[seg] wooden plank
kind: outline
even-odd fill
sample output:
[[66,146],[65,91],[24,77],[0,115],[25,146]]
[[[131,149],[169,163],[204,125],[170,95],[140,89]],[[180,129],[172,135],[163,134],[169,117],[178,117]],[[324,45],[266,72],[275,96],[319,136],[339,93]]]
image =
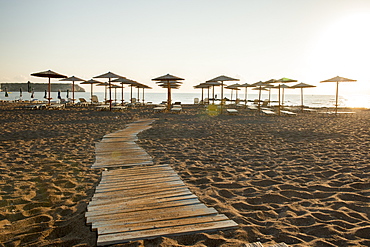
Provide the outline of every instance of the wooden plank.
[[177,188],[173,190],[169,190],[153,192],[153,193],[131,196],[130,198],[126,197],[119,197],[115,195],[111,197],[98,197],[94,196],[91,201],[93,203],[101,203],[112,200],[123,200],[121,199],[130,200],[143,199],[152,198],[154,199],[158,198],[176,196],[184,194],[191,194],[190,190],[186,187],[182,188]]
[[204,204],[197,204],[192,206],[186,205],[164,209],[154,209],[147,212],[139,211],[115,214],[113,218],[111,215],[103,215],[86,217],[88,223],[93,223],[93,228],[103,224],[103,222],[106,221],[104,224],[110,224],[114,222],[129,223],[134,223],[165,219],[178,218],[183,218],[184,216],[189,214],[198,216],[203,215],[212,214],[216,214],[218,213],[215,209],[206,207]]
[[94,209],[101,206],[110,205],[118,205],[126,203],[133,203],[133,201],[139,201],[145,205],[146,205],[153,202],[153,201],[158,202],[162,202],[180,200],[195,198],[197,198],[196,196],[190,193],[186,193],[188,194],[184,194],[177,196],[173,196],[169,197],[169,196],[165,197],[161,197],[154,199],[150,197],[134,199],[128,198],[117,198],[114,200],[95,201],[95,202],[91,201],[88,205],[87,207],[87,211],[96,210]]
[[100,163],[95,163],[90,167],[93,168],[99,168],[97,169],[105,168],[109,168],[126,167],[146,165],[150,165],[154,163],[151,161],[146,161],[144,162],[127,163],[123,164],[118,162],[117,163],[113,163],[113,162],[108,164]]
[[117,179],[118,180],[109,181],[109,179],[106,183],[102,182],[99,185],[96,189],[97,190],[111,188],[124,186],[127,187],[136,186],[149,185],[160,184],[168,182],[182,182],[178,177],[174,176],[169,176],[167,177],[159,177],[156,179],[143,179],[138,181],[132,180],[124,180],[124,181]]
[[216,230],[227,229],[232,228],[237,226],[236,222],[230,221],[223,221],[207,223],[202,223],[191,225],[179,226],[166,228],[152,229],[144,231],[130,232],[111,234],[99,235],[97,244],[100,246],[105,245],[120,243],[124,240],[125,242],[157,237],[162,236],[168,236],[186,233],[186,234],[202,232],[212,230]]
[[126,190],[111,192],[101,193],[97,193],[93,196],[96,198],[109,198],[121,196],[130,197],[142,195],[149,195],[155,193],[162,192],[166,192],[176,191],[180,189],[187,189],[187,187],[183,185],[180,185],[176,186],[171,186],[162,188],[155,190],[141,190],[143,189],[136,190]]
[[130,203],[129,202],[122,204],[118,204],[114,207],[110,206],[112,205],[89,208],[89,211],[85,213],[85,217],[94,217],[98,216],[125,213],[141,211],[147,211],[144,213],[148,213],[152,210],[164,209],[181,206],[193,205],[197,204],[201,204],[197,198],[192,198],[190,199],[178,200],[172,201],[160,202],[156,202],[145,204],[142,203],[142,201],[137,200]]
[[152,172],[157,172],[155,173],[164,172],[174,172],[174,170],[172,168],[168,167],[156,167],[154,166],[150,168],[146,168],[149,166],[143,166],[139,167],[135,167],[131,168],[119,169],[113,170],[103,171],[103,176],[108,177],[110,176],[125,175],[136,173],[140,173],[142,174]]
[[145,184],[134,186],[126,186],[128,187],[118,186],[106,188],[102,188],[98,187],[97,188],[95,191],[95,193],[106,193],[116,191],[123,191],[130,190],[128,191],[137,190],[147,190],[154,191],[158,189],[158,188],[162,189],[163,188],[179,186],[185,186],[185,184],[181,181],[176,181],[172,182],[157,183],[149,184]]
[[115,225],[112,225],[101,227],[100,226],[98,231],[99,235],[109,234],[121,232],[138,231],[148,230],[158,228],[172,227],[184,225],[204,223],[208,222],[225,221],[229,220],[225,215],[219,214],[215,214],[217,215],[212,215],[196,216],[177,219],[172,219],[156,221],[143,222],[132,224],[125,224],[119,223]]
[[154,172],[133,173],[123,174],[122,175],[118,174],[117,175],[109,176],[102,175],[102,178],[101,183],[103,184],[105,183],[116,182],[120,181],[128,183],[133,182],[143,183],[143,181],[148,180],[156,180],[160,181],[160,180],[176,178],[179,180],[181,180],[179,176],[173,171],[161,172],[156,172],[152,171]]

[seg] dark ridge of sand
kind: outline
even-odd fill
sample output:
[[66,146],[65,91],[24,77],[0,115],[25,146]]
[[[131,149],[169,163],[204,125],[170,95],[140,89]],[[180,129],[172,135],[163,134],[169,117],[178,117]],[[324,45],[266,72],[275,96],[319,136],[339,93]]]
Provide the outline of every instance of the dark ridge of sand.
[[94,161],[94,144],[106,134],[124,128],[126,124],[141,118],[159,117],[152,128],[139,134],[139,144],[147,150],[157,164],[171,164],[194,193],[205,203],[230,217],[240,225],[240,229],[207,233],[203,233],[172,237],[165,237],[123,244],[116,246],[242,246],[246,243],[259,241],[265,244],[284,242],[292,246],[370,246],[370,132],[370,111],[358,110],[354,117],[326,117],[315,114],[300,114],[295,117],[275,117],[261,116],[242,110],[235,116],[226,115],[210,117],[203,112],[203,108],[194,106],[184,106],[185,112],[180,114],[154,114],[150,108],[135,109],[124,112],[99,112],[83,108],[69,108],[65,110],[41,111],[14,109],[14,104],[1,104],[0,109],[1,138],[0,151],[0,246],[95,246],[96,236],[85,223],[84,213],[100,176],[100,170],[93,170],[89,168]]

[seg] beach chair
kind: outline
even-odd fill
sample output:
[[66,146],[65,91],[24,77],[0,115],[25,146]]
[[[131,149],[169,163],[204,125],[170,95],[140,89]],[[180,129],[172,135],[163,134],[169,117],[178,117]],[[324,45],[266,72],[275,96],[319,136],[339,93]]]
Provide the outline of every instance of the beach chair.
[[171,107],[171,112],[180,113],[182,111],[182,107],[180,103],[180,105],[178,104],[174,104],[172,108]]
[[258,107],[255,105],[249,105],[246,107],[250,110],[258,110]]
[[110,109],[110,105],[106,104],[102,104],[104,105],[99,105],[95,107],[95,109],[101,111],[105,110],[109,110]]
[[112,105],[112,110],[119,110],[117,111],[122,110],[126,110],[127,108],[127,106],[118,105],[114,105],[113,107]]
[[52,104],[48,106],[47,105],[47,109],[55,110],[59,110],[64,108],[66,106],[63,104]]
[[76,105],[83,106],[88,106],[89,104],[86,100],[85,98],[79,98],[79,102],[76,103]]
[[92,104],[99,105],[100,103],[97,96],[96,95],[92,95],[91,98]]
[[199,98],[194,98],[194,104],[199,104]]
[[156,112],[162,112],[166,110],[166,106],[156,106],[158,107],[154,107],[153,110]]
[[234,109],[226,109],[227,113],[231,115],[234,115],[238,113],[238,110]]
[[285,115],[291,116],[295,116],[298,114],[290,111],[282,110],[280,112]]
[[266,115],[272,116],[276,115],[276,112],[273,111],[268,109],[261,109],[261,112],[265,114]]

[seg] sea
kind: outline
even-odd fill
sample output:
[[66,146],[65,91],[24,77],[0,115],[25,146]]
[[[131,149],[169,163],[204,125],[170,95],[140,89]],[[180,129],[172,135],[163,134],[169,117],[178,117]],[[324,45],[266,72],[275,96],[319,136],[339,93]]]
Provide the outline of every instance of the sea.
[[[338,102],[339,107],[370,108],[370,95],[353,95],[341,96],[340,94]],[[335,107],[335,95],[308,95],[303,95],[304,101],[304,105],[308,107]],[[23,91],[21,96],[19,92],[8,92],[8,97],[5,97],[5,92],[0,92],[0,100],[14,101],[15,100],[44,100],[45,92],[35,92],[32,99],[31,97],[31,93]],[[162,93],[144,92],[144,96],[141,90],[139,96],[135,93],[131,96],[141,102],[150,102],[154,104],[158,104],[167,100],[167,93]],[[172,92],[172,102],[180,102],[183,104],[194,104],[194,99],[197,98],[201,101],[201,93],[186,93]],[[301,94],[284,94],[284,105],[289,106],[297,106],[301,105]],[[75,98],[77,102],[79,98],[85,98],[88,102],[91,97],[91,92],[75,92]],[[105,92],[94,92],[93,94],[98,96],[99,101],[103,101],[105,98],[109,99],[108,92],[105,96]],[[252,101],[259,98],[258,92],[247,94],[247,100]],[[121,91],[116,93],[112,90],[112,100],[121,101]],[[278,94],[271,94],[270,97],[271,104],[277,104],[278,98]],[[57,102],[58,100],[58,92],[51,92],[52,101]],[[128,102],[130,98],[130,92],[124,92],[124,100]],[[67,92],[61,92],[59,97],[66,99],[67,97]],[[223,96],[235,100],[235,96],[227,93]],[[269,98],[269,94],[262,94],[261,101]],[[237,95],[239,99],[244,100],[246,96],[242,93]],[[72,93],[69,91],[68,97],[72,98]],[[208,94],[204,94],[204,98],[207,98]]]

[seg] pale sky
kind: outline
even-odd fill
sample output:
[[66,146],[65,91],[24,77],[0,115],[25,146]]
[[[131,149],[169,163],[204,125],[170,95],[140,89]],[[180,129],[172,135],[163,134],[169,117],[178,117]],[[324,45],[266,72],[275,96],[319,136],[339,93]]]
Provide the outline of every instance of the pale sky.
[[0,0],[0,82],[46,82],[47,79],[29,76],[33,73],[50,69],[62,74],[87,79],[110,71],[153,87],[152,92],[166,92],[150,79],[169,73],[185,79],[183,86],[177,92],[200,92],[192,87],[220,75],[225,75],[241,79],[240,83],[251,83],[287,77],[318,86],[313,89],[304,89],[308,93],[335,94],[335,83],[318,83],[335,76],[340,76],[359,80],[355,83],[341,83],[340,88],[341,93],[370,94],[370,0],[108,0]]

